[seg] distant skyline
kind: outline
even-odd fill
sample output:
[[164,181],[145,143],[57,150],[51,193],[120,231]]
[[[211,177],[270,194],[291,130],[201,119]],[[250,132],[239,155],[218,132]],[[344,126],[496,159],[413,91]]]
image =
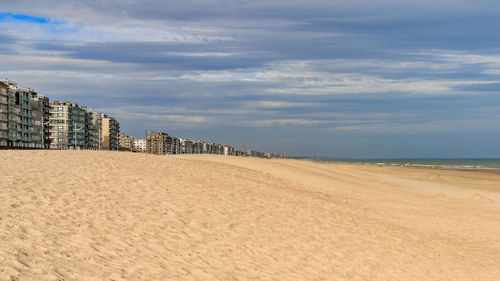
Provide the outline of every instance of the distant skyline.
[[0,76],[32,88],[54,100],[76,102],[117,118],[123,133],[142,138],[146,130],[162,130],[174,136],[211,141],[296,156],[361,157],[500,157],[500,3],[496,1],[369,1],[365,0],[351,1],[168,1],[158,0],[136,1],[68,1],[58,0],[9,2],[0,0]]

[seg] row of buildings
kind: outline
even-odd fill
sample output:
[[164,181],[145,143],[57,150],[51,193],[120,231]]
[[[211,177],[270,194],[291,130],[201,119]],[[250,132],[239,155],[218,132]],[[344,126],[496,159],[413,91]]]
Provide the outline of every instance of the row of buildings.
[[197,140],[190,140],[171,136],[161,131],[149,132],[146,135],[146,148],[145,152],[151,154],[163,155],[166,154],[208,154],[231,155],[236,155],[235,150],[232,146],[219,144]]
[[134,138],[124,134],[120,135],[119,142],[121,150],[128,150],[138,152],[144,152],[150,154],[164,155],[171,154],[209,154],[232,155],[236,155],[234,148],[229,145],[224,145],[197,140],[191,140],[175,137],[161,131],[155,132],[146,132],[146,139],[134,139]]
[[173,154],[212,154],[275,158],[284,156],[279,154],[265,153],[251,150],[237,151],[232,146],[197,140],[192,140],[171,136],[161,131],[153,132],[146,132],[145,139],[136,139],[124,134],[120,136],[120,125],[116,119],[105,114],[95,112],[90,108],[69,102],[50,101],[48,97],[42,96],[32,89],[24,87],[6,79],[0,81],[0,148],[55,149],[63,150],[67,149],[88,150],[126,150],[160,155]]
[[245,156],[252,157],[275,158],[282,158],[286,156],[280,154],[259,152],[252,150],[243,150],[245,151],[235,150],[234,146],[220,144],[198,140],[191,140],[172,136],[162,131],[158,131],[154,132],[146,132],[145,139],[134,139],[134,138],[124,134],[120,135],[120,149],[129,151],[142,152],[149,154],[163,155],[174,154],[215,154],[222,155]]
[[117,120],[105,114],[94,112],[89,108],[70,102],[61,102],[55,101],[51,103],[48,97],[42,96],[32,89],[24,87],[14,82],[5,79],[0,81],[0,148],[28,148],[51,149],[87,149],[96,150],[100,149],[113,150],[118,150],[120,127]]

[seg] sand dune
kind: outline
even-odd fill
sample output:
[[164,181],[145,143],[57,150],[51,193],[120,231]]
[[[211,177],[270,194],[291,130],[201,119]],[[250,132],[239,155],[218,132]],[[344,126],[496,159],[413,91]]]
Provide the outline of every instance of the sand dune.
[[294,160],[269,160],[205,155],[159,156],[111,152],[57,151],[0,151],[0,280],[500,280],[500,176],[494,174],[405,168],[323,164]]

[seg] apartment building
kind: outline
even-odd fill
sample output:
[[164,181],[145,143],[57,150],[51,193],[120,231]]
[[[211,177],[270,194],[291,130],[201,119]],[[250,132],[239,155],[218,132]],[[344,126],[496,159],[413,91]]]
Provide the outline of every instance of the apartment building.
[[50,137],[50,102],[48,97],[38,96],[39,102],[40,113],[42,114],[42,123],[43,127],[42,132],[42,139],[43,145],[42,145],[44,149],[49,149],[51,140]]
[[50,106],[50,149],[87,149],[93,146],[93,144],[88,142],[88,121],[86,117],[86,107],[81,107],[77,104],[69,102],[60,103],[59,101],[54,101]]
[[26,97],[26,92],[21,89],[17,86],[9,83],[7,91],[8,95],[8,131],[9,135],[8,146],[11,147],[24,147],[25,142],[29,140],[26,136],[27,132],[28,133],[25,127],[28,123],[26,119],[22,123],[21,114],[21,106],[24,102],[23,97]]
[[141,152],[145,152],[146,150],[146,140],[144,139],[134,139],[133,144],[133,150],[136,151]]
[[176,139],[175,137],[168,135],[165,138],[165,154],[175,154],[176,146],[175,148],[176,143],[175,139]]
[[193,153],[195,154],[199,154],[203,153],[203,142],[199,140],[194,140],[196,141],[192,141],[193,145]]
[[209,142],[205,142],[201,145],[203,145],[202,153],[205,154],[210,154],[212,153],[212,149],[213,143]]
[[165,133],[161,131],[157,131],[159,132],[148,132],[146,136],[146,153],[150,154],[163,155],[167,154],[167,140],[169,136]]
[[44,148],[45,143],[44,134],[45,130],[44,125],[45,117],[44,119],[45,109],[40,99],[37,95],[31,95],[30,100],[32,122],[31,127],[31,138],[35,145],[35,148]]
[[224,145],[223,148],[223,154],[226,155],[235,155],[235,150],[232,146],[228,145]]
[[187,139],[182,139],[181,137],[180,142],[181,150],[181,154],[193,154],[193,145],[192,141],[191,141]]
[[44,147],[44,133],[46,114],[45,103],[48,99],[40,96],[33,90],[29,88],[23,87],[16,83],[8,80],[0,80],[0,147],[17,148],[36,148],[40,149]]
[[145,152],[151,154],[163,155],[170,154],[178,154],[182,153],[182,145],[180,139],[169,135],[161,131],[156,132],[151,132],[147,133],[146,138],[146,148]]
[[94,148],[94,123],[93,118],[94,118],[91,110],[84,106],[80,107],[84,110],[84,130],[83,128],[84,136],[84,141],[85,143],[84,148],[86,149],[93,150]]
[[119,145],[120,125],[116,119],[105,114],[101,114],[102,124],[102,149],[107,150],[113,150],[117,151],[119,149]]
[[262,152],[251,150],[246,150],[245,153],[246,151],[246,156],[253,157],[258,157],[262,158],[267,156],[266,155],[264,152]]
[[102,134],[101,136],[102,130],[102,119],[100,114],[95,112],[94,112],[90,109],[88,113],[87,114],[92,116],[88,118],[89,124],[92,124],[93,133],[92,131],[93,140],[92,142],[93,146],[92,149],[97,150],[101,150],[102,148]]
[[9,130],[8,129],[8,94],[7,89],[8,91],[8,86],[5,84],[0,82],[0,147],[7,147],[8,143]]
[[134,138],[131,137],[125,134],[121,134],[119,137],[119,146],[121,150],[132,150],[133,148],[133,146]]
[[212,154],[216,154],[220,155],[224,153],[224,149],[222,145],[218,144],[215,144],[213,145]]
[[181,154],[181,148],[180,139],[174,137],[173,144],[174,148],[173,150],[173,154]]

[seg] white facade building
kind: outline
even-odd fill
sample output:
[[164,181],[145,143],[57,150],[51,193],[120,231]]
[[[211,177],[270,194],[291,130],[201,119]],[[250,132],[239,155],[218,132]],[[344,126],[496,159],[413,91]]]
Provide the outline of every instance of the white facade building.
[[137,151],[145,152],[146,150],[146,140],[144,139],[135,139],[133,143],[133,149]]

